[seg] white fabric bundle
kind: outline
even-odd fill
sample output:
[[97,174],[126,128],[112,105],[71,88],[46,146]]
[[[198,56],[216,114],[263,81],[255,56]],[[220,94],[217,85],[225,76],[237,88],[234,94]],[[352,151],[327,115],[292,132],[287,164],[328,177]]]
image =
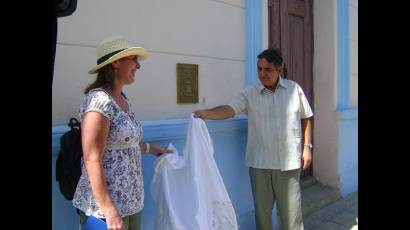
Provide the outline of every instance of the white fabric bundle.
[[205,123],[202,119],[196,118],[191,114],[188,127],[188,132],[185,146],[183,156],[179,156],[176,148],[171,143],[169,148],[173,150],[173,153],[163,155],[154,162],[155,173],[151,185],[151,192],[156,204],[155,230],[206,230],[221,229],[225,230],[238,229],[235,212],[214,159],[212,141]]

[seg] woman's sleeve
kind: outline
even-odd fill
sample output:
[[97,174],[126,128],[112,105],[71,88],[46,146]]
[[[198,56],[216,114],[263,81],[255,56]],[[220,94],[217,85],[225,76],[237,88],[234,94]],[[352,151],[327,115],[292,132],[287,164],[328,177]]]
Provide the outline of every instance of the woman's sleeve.
[[113,110],[112,101],[110,97],[105,92],[101,91],[95,91],[89,93],[85,96],[80,108],[80,117],[83,117],[84,114],[91,111],[97,112],[101,114],[111,120],[113,115]]

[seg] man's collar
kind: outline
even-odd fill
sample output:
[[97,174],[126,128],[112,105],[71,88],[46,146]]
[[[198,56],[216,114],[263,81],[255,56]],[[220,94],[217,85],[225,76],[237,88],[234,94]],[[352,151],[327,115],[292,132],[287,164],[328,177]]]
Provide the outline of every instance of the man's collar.
[[[258,92],[262,94],[262,93],[267,90],[271,91],[268,89],[259,81],[257,86]],[[280,87],[284,87],[285,89],[289,87],[288,86],[287,83],[283,80],[281,76],[279,76],[278,80],[279,80],[278,84]]]
[[266,89],[264,85],[259,81],[258,82],[257,86],[256,86],[259,93],[262,93],[264,89]]
[[287,82],[280,76],[279,79],[279,86],[281,86],[285,88],[288,88]]

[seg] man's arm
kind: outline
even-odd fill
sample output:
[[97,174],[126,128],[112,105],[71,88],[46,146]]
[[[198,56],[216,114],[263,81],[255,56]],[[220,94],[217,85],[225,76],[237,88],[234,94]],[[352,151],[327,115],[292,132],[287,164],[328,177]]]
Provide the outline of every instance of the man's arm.
[[195,116],[195,117],[204,119],[217,120],[221,120],[229,118],[234,117],[235,113],[235,112],[232,107],[231,107],[227,105],[220,105],[222,106],[218,106],[211,109],[199,110],[193,112]]
[[312,128],[311,119],[309,118],[305,118],[307,119],[302,119],[302,130],[303,134],[304,144],[311,144],[312,142]]
[[302,119],[302,131],[304,143],[301,160],[302,160],[301,164],[303,170],[307,169],[310,165],[312,161],[312,150],[308,145],[312,144],[312,126],[310,117],[305,119]]

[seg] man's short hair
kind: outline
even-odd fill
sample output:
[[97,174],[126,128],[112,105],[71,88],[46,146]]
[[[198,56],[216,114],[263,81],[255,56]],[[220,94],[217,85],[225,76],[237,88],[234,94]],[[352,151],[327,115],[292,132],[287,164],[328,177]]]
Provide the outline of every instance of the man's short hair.
[[266,59],[269,63],[273,63],[275,67],[280,68],[284,67],[283,66],[283,60],[281,51],[278,49],[273,48],[269,48],[261,52],[257,57],[259,59]]

